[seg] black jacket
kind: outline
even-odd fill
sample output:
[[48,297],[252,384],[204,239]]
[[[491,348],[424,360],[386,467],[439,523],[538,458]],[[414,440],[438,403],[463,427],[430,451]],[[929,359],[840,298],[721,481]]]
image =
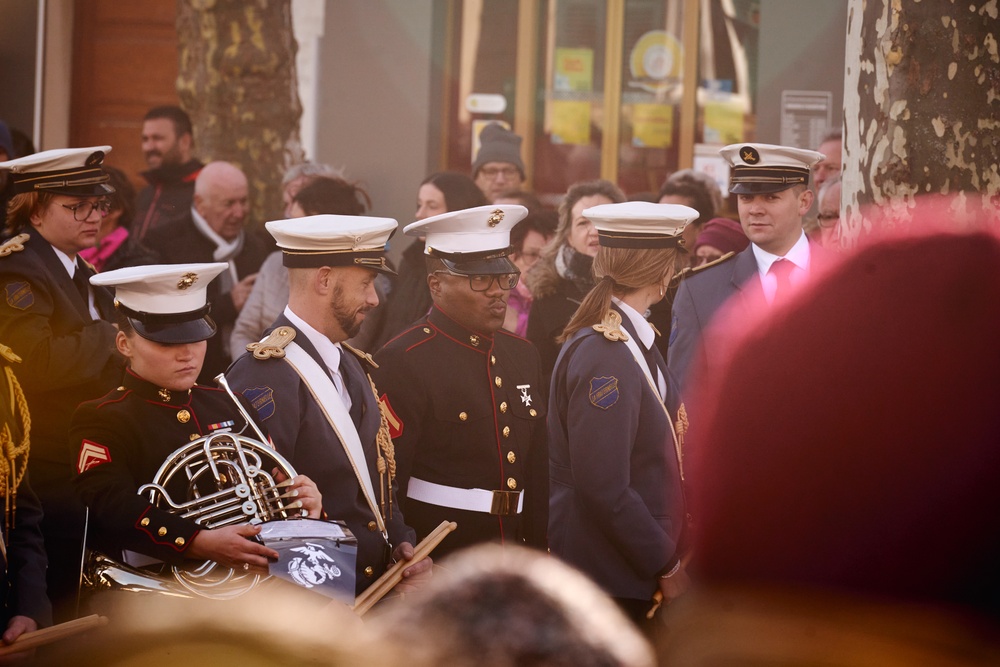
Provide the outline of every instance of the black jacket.
[[[173,564],[183,564],[184,554],[200,527],[192,520],[151,505],[147,496],[137,494],[139,486],[152,482],[158,469],[173,452],[190,441],[223,428],[257,439],[228,395],[221,389],[197,386],[186,392],[167,392],[161,396],[159,388],[129,371],[122,385],[99,399],[82,404],[74,414],[69,439],[70,446],[77,455],[77,475],[74,480],[75,491],[91,510],[89,543],[110,556],[126,549],[145,554]],[[174,502],[189,501],[186,480],[168,489]]]
[[[443,520],[456,520],[458,529],[435,551],[439,556],[468,545],[491,541],[523,543],[545,550],[548,500],[544,394],[537,352],[529,342],[501,330],[491,337],[468,331],[435,306],[428,315],[388,344],[374,357],[379,366],[372,374],[381,396],[392,412],[401,503],[406,520],[422,539]],[[524,492],[523,514],[504,516],[442,507],[405,498],[410,476],[432,483],[461,488]]]
[[193,159],[181,165],[166,165],[141,173],[149,184],[139,192],[136,201],[136,210],[131,229],[132,235],[141,242],[149,232],[165,224],[186,218],[193,202],[195,180],[204,165],[198,160]]
[[[160,227],[147,236],[143,244],[155,259],[155,263],[167,264],[213,262],[214,242],[202,234],[195,226],[189,210],[185,218]],[[234,259],[237,275],[241,279],[258,271],[261,265],[273,248],[262,235],[246,228],[243,248]],[[213,280],[208,289],[207,298],[211,306],[211,317],[220,328],[230,326],[235,322],[238,312],[229,293],[221,293],[221,275]],[[231,361],[225,350],[223,335],[217,334],[208,340],[208,347],[202,372],[198,379],[199,384],[214,386],[214,377],[225,370]]]

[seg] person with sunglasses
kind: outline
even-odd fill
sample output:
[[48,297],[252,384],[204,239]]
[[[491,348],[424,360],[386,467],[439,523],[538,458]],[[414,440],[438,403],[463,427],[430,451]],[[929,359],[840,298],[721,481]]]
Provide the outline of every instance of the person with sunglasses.
[[510,229],[527,215],[527,209],[518,205],[491,205],[446,213],[409,224],[404,231],[409,236],[426,236],[427,281],[433,302],[432,310],[380,350],[374,358],[379,367],[372,373],[386,412],[395,447],[401,506],[408,522],[422,539],[443,520],[457,521],[458,527],[435,551],[436,557],[481,542],[519,543],[545,550],[548,503],[548,466],[545,433],[545,394],[538,351],[528,341],[502,330],[510,293],[521,277],[510,257]]
[[103,218],[110,212],[109,196],[115,192],[102,165],[110,146],[97,147],[52,150],[1,163],[0,171],[6,172],[9,198],[6,234],[9,238],[0,249],[0,338],[23,358],[20,375],[32,420],[29,473],[44,514],[41,526],[49,558],[48,589],[57,622],[72,618],[81,561],[84,509],[70,488],[74,471],[66,445],[72,413],[79,403],[102,395],[120,383],[125,362],[115,349],[114,305],[109,290],[87,284],[94,269],[77,255],[96,244]]

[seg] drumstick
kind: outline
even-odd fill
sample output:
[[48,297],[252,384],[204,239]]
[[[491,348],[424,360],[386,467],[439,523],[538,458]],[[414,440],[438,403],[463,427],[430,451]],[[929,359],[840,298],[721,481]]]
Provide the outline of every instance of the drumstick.
[[106,616],[91,615],[35,631],[26,632],[21,635],[12,643],[8,645],[0,645],[0,657],[16,653],[30,650],[105,625],[108,620]]
[[362,616],[377,602],[396,586],[403,578],[402,571],[408,567],[427,558],[432,550],[451,532],[457,528],[457,523],[453,522],[443,521],[438,527],[416,545],[412,559],[397,562],[357,598],[354,608],[355,614]]
[[[652,600],[652,606],[646,614],[646,619],[653,619],[656,613],[663,603],[663,594],[658,588],[654,594]],[[681,559],[682,570],[686,568],[691,558],[691,554],[690,552]]]

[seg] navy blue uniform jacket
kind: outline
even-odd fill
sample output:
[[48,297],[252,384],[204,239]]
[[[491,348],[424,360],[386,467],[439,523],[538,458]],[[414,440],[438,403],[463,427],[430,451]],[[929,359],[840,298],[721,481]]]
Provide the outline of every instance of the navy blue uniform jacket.
[[[67,482],[72,478],[71,464],[76,451],[68,448],[66,438],[73,412],[81,402],[100,397],[120,382],[125,362],[115,349],[116,328],[108,321],[93,319],[69,275],[50,244],[40,236],[33,234],[22,250],[0,258],[0,285],[4,297],[0,302],[0,339],[23,359],[16,372],[27,397],[32,418],[30,466],[36,488],[49,481]],[[113,319],[114,306],[110,292],[100,287],[91,287],[98,310],[104,317]]]
[[[226,375],[231,387],[248,399],[267,428],[276,448],[295,468],[298,473],[307,475],[315,482],[323,497],[324,510],[330,519],[344,521],[358,540],[357,567],[357,593],[361,592],[386,570],[390,550],[377,528],[375,517],[364,497],[364,493],[341,443],[296,371],[283,359],[274,358],[262,360],[246,354],[233,363]],[[359,434],[370,476],[377,493],[379,482],[376,436],[381,423],[381,417],[376,397],[371,389],[368,376],[357,356],[345,349],[342,355],[342,370],[346,371],[346,384],[362,401],[362,413]],[[391,519],[385,523],[393,549],[403,542],[415,543],[414,531],[405,524],[399,506],[394,503]],[[325,364],[306,336],[296,330],[295,342],[324,369]],[[284,327],[296,328],[281,314],[272,328]]]
[[[609,340],[589,326],[575,333],[563,346],[552,379],[548,420],[550,475],[549,545],[553,554],[583,571],[614,597],[648,601],[657,588],[657,576],[676,561],[676,551],[686,516],[679,465],[671,431],[672,427],[660,399],[624,342]],[[628,336],[635,337],[630,320],[624,315],[622,325]],[[666,378],[666,369],[654,345],[654,355]],[[668,395],[668,405],[675,403]]]
[[545,412],[539,355],[530,342],[501,330],[491,337],[465,329],[435,306],[430,313],[389,343],[375,356],[380,368],[373,373],[379,389],[391,409],[396,423],[393,437],[396,448],[400,486],[404,493],[410,476],[450,487],[524,492],[523,514],[503,516],[448,508],[401,497],[406,518],[422,538],[444,520],[455,520],[459,527],[434,551],[438,556],[472,544],[493,541],[521,543],[542,549],[546,548],[547,494]]
[[[730,259],[683,280],[674,299],[668,356],[668,364],[673,378],[679,383],[682,391],[688,388],[691,373],[711,361],[712,351],[704,335],[714,317],[723,305],[732,298],[732,307],[748,313],[755,307],[764,307],[764,299],[752,245]],[[810,274],[829,263],[833,257],[821,247],[810,241]]]

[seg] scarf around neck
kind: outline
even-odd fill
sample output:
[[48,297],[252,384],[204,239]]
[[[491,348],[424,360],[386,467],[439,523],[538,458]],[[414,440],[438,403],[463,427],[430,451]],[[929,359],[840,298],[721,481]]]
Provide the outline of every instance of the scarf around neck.
[[567,243],[563,245],[555,257],[555,268],[560,277],[573,283],[585,295],[595,284],[592,272],[593,258],[587,255],[578,252]]
[[228,270],[221,274],[221,289],[223,293],[228,292],[239,280],[236,270],[235,262],[229,261],[237,256],[242,249],[246,232],[241,230],[238,236],[231,242],[226,240],[214,231],[193,206],[191,212],[193,221],[196,228],[200,233],[216,245],[213,255],[213,262],[229,262]]

